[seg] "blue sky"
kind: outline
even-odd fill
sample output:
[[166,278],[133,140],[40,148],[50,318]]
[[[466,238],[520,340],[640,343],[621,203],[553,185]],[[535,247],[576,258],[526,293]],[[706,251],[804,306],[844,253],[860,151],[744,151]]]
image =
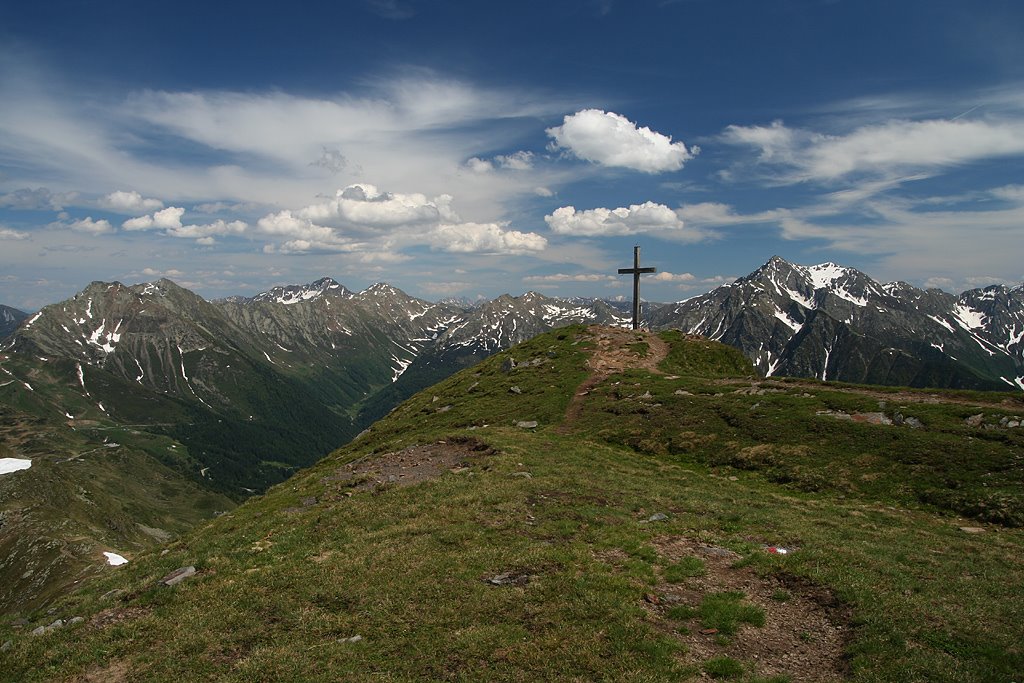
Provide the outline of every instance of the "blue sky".
[[355,289],[385,280],[421,298],[493,296],[532,289],[553,295],[615,296],[628,294],[628,281],[614,272],[629,264],[634,243],[660,274],[645,279],[644,297],[667,302],[692,296],[754,270],[775,253],[797,263],[840,262],[885,281],[897,279],[952,290],[1024,280],[1024,6],[1014,1],[733,0],[591,0],[506,3],[444,0],[355,0],[324,3],[62,2],[0,3],[0,302],[30,310],[71,295],[92,280],[143,282],[166,276],[210,298],[331,276]]

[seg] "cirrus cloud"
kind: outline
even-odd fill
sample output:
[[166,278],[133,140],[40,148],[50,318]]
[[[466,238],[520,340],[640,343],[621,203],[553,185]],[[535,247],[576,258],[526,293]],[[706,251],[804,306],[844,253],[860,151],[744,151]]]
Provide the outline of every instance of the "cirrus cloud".
[[648,173],[656,173],[679,170],[700,151],[697,147],[689,151],[683,142],[672,142],[672,138],[645,127],[641,127],[621,115],[596,109],[585,109],[571,115],[566,115],[561,126],[549,128],[546,132],[553,140],[552,147],[566,149],[578,158],[605,166],[627,168]]

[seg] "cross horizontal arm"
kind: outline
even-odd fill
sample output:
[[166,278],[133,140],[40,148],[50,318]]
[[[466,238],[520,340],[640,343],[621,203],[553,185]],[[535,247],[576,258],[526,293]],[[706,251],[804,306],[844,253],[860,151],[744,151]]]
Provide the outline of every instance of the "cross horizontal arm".
[[656,268],[652,267],[646,267],[644,268],[622,268],[618,269],[618,274],[632,274],[651,273],[656,272]]

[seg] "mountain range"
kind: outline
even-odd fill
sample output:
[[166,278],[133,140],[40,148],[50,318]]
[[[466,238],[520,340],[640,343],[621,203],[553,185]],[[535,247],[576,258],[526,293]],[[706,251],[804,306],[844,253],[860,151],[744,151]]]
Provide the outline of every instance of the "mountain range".
[[[533,292],[465,305],[420,300],[382,282],[357,293],[328,277],[309,284],[280,287],[252,296],[208,301],[166,279],[137,285],[95,282],[76,295],[25,317],[0,345],[0,404],[9,415],[2,456],[31,459],[32,467],[14,476],[0,475],[5,523],[0,529],[0,547],[14,548],[0,565],[1,602],[42,600],[94,568],[100,552],[140,548],[176,534],[202,517],[218,513],[284,479],[360,433],[413,394],[495,353],[551,329],[574,324],[629,325],[628,305],[596,299],[556,299]],[[762,375],[812,377],[819,380],[971,389],[1024,390],[1024,289],[995,286],[954,295],[899,283],[881,284],[855,270],[831,264],[803,267],[776,257],[745,278],[683,302],[648,306],[647,325],[700,335],[739,348]],[[106,502],[80,508],[69,526],[64,502],[84,490]],[[149,472],[126,498],[122,481],[142,469]],[[60,556],[63,568],[24,577],[29,567],[49,567]]]

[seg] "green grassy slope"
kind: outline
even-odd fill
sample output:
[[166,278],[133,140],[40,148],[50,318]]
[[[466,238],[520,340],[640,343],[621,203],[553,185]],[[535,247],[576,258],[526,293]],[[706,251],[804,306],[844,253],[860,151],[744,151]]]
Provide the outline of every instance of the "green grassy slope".
[[[1011,395],[958,394],[945,397],[807,382],[752,385],[748,367],[731,349],[666,333],[671,349],[658,374],[639,370],[610,375],[591,387],[571,425],[562,423],[596,345],[594,336],[578,326],[539,336],[414,396],[350,445],[268,492],[157,551],[113,569],[61,603],[54,614],[26,614],[27,624],[0,625],[0,641],[12,641],[0,657],[0,677],[9,680],[471,680],[662,681],[714,676],[735,680],[1010,681],[1024,668],[1021,583],[1024,579],[1024,537],[1012,514],[995,515],[928,493],[952,490],[977,503],[990,488],[1018,510],[1022,433],[1000,425],[1001,417],[1024,411]],[[835,416],[901,412],[903,424],[873,424]],[[172,588],[157,584],[168,571],[193,564],[199,573]],[[86,621],[33,637],[30,628],[75,615]],[[622,352],[640,359],[655,346],[639,335]],[[963,419],[980,412],[983,424],[969,427]]]

